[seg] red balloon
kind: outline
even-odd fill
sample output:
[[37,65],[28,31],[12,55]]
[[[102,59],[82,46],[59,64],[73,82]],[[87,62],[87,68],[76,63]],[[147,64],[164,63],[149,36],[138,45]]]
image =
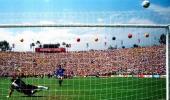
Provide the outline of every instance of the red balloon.
[[80,38],[77,38],[77,42],[80,42]]
[[132,34],[128,34],[128,38],[132,38]]

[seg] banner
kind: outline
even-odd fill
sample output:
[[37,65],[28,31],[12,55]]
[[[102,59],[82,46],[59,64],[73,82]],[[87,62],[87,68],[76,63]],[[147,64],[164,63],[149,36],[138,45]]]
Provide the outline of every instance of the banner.
[[145,78],[152,78],[152,75],[144,75]]
[[41,52],[44,53],[42,52],[47,53],[55,53],[66,52],[66,49],[64,48],[35,48],[35,51],[37,52]]
[[132,77],[132,75],[128,75],[128,77]]
[[153,75],[154,78],[160,78],[160,75]]
[[143,74],[139,74],[138,77],[143,78],[144,78],[144,75]]
[[166,78],[166,75],[160,75],[160,78]]

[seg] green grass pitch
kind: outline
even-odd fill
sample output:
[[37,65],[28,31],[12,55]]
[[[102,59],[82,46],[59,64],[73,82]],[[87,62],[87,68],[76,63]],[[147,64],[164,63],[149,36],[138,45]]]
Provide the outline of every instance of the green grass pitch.
[[27,83],[37,85],[41,85],[48,86],[50,90],[39,91],[41,92],[36,93],[34,97],[28,97],[23,94],[22,94],[15,91],[14,92],[12,96],[13,97],[7,98],[6,97],[8,93],[8,89],[10,82],[9,78],[0,78],[0,100],[165,100],[166,98],[166,79],[145,78],[100,78],[92,77],[82,78],[76,77],[78,78],[68,79],[64,79],[63,86],[59,87],[57,79],[53,78],[24,78],[23,80]]

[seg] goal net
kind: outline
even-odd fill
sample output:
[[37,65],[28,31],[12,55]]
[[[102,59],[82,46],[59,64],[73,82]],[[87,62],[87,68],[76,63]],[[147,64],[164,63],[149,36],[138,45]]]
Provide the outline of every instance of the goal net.
[[[103,23],[103,19],[98,19],[99,23],[93,22],[84,24],[71,22],[60,24],[49,23],[47,24],[5,24],[0,25],[1,35],[4,40],[1,40],[0,63],[0,99],[5,100],[12,88],[13,91],[10,98],[13,100],[21,99],[22,100],[37,100],[41,99],[46,100],[166,100],[168,89],[168,74],[168,55],[167,37],[169,33],[169,25],[157,25],[135,24],[121,24]],[[38,90],[30,95],[24,94],[23,87],[17,90],[21,85],[14,85],[15,81],[11,81],[12,77],[19,78],[27,84],[37,86]],[[8,42],[10,48],[5,48],[5,45],[4,41]],[[85,22],[91,21],[88,17]],[[43,87],[48,87],[48,89],[40,89]],[[62,70],[59,71],[60,65]],[[112,19],[110,16],[110,22]]]

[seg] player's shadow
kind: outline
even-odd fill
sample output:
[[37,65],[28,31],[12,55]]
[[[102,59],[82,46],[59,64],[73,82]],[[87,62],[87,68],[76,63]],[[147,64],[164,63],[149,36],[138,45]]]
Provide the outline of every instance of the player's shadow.
[[20,96],[23,97],[48,97],[46,96]]

